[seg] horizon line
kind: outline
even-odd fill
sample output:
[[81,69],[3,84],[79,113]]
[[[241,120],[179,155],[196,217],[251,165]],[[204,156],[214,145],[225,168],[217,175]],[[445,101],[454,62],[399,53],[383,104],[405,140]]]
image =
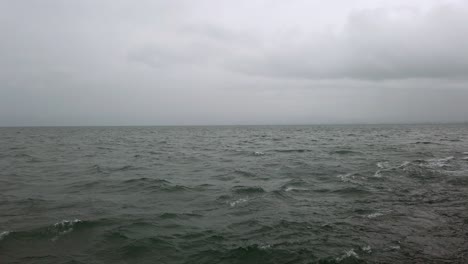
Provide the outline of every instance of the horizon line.
[[259,126],[347,126],[366,125],[370,126],[375,125],[457,125],[468,124],[468,121],[459,121],[457,122],[405,122],[397,123],[399,122],[377,123],[368,122],[356,123],[308,123],[310,124],[303,123],[281,124],[168,124],[152,125],[148,124],[134,125],[26,125],[4,126],[0,126],[0,128],[55,128],[82,127],[236,127]]

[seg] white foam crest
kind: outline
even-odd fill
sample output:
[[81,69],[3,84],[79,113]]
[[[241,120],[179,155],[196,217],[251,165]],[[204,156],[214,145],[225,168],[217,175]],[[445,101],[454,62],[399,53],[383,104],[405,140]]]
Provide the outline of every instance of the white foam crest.
[[54,227],[64,227],[68,226],[73,225],[79,222],[83,222],[79,219],[76,219],[72,220],[63,220],[54,224]]
[[341,262],[343,260],[347,258],[353,257],[355,258],[359,258],[359,255],[353,250],[355,249],[351,249],[347,251],[345,251],[343,255],[335,259],[339,262]]
[[262,249],[263,250],[271,248],[271,245],[269,244],[261,244],[263,245],[259,245],[259,249]]
[[400,250],[400,246],[398,245],[394,245],[396,246],[390,246],[390,249],[393,250]]
[[52,237],[52,241],[56,241],[60,236],[64,235],[73,231],[73,227],[74,227],[76,223],[83,222],[79,219],[75,219],[73,220],[63,220],[54,224],[55,231],[57,232],[57,237],[56,235],[53,239]]
[[291,186],[289,186],[285,188],[286,193],[287,192],[295,190],[307,190],[307,189],[295,187]]
[[377,162],[376,166],[381,169],[385,169],[390,167],[389,162],[385,161],[381,161],[383,162]]
[[4,238],[10,234],[10,231],[4,231],[0,233],[0,241],[4,239]]
[[348,173],[346,174],[341,174],[337,176],[337,177],[341,179],[341,181],[346,182],[351,182],[354,178],[355,180],[355,175],[354,177],[353,173]]
[[240,199],[230,202],[229,203],[230,206],[233,207],[238,206],[236,205],[241,204],[246,202],[249,200],[246,198],[240,198]]
[[372,250],[370,246],[368,245],[361,247],[361,250],[366,253],[368,254],[372,253]]
[[376,213],[372,213],[365,216],[370,219],[382,216],[385,214],[378,212],[374,212]]
[[389,162],[385,161],[381,162],[379,162],[375,165],[380,169],[376,171],[373,176],[377,178],[379,178],[383,177],[383,172],[394,171],[392,170],[402,169],[409,165],[412,162],[408,161],[405,161],[400,164],[401,165],[395,166],[391,166]]
[[453,156],[449,156],[449,157],[438,159],[432,159],[426,160],[429,162],[429,166],[432,167],[443,167],[447,166],[449,161],[450,161],[455,158]]
[[405,167],[411,163],[410,161],[404,161],[402,164],[395,168],[401,168]]
[[265,155],[265,153],[264,152],[256,151],[255,150],[254,155],[257,156]]

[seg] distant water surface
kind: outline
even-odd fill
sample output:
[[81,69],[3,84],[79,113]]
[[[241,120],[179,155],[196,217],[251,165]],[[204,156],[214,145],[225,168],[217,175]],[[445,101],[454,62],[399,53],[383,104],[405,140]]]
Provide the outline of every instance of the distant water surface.
[[468,263],[468,125],[429,125],[367,126],[262,126],[216,127],[102,127],[0,128],[0,263],[419,263]]

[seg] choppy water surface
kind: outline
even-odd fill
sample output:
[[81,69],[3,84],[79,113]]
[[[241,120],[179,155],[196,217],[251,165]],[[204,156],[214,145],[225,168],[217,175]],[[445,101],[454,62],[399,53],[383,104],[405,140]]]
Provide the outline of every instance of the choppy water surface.
[[143,127],[69,128],[0,128],[0,263],[468,263],[468,125],[435,125],[409,126],[289,126],[267,127]]

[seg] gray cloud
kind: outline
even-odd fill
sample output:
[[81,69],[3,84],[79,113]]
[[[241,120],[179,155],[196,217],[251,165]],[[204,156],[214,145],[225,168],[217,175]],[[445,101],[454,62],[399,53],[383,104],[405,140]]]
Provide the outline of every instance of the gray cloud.
[[235,66],[241,71],[251,74],[260,74],[269,76],[309,78],[313,79],[342,78],[375,80],[388,79],[423,78],[468,78],[468,53],[464,51],[468,45],[468,10],[465,6],[447,5],[433,8],[427,12],[423,12],[413,9],[381,9],[360,11],[351,14],[347,23],[339,33],[334,34],[327,32],[320,34],[312,34],[306,42],[290,44],[286,41],[239,67]]
[[468,114],[467,66],[468,18],[466,2],[447,0],[444,6],[437,0],[385,1],[364,0],[354,1],[319,1],[301,0],[289,1],[247,0],[235,1],[185,0],[163,1],[93,1],[89,0],[66,2],[56,0],[0,1],[0,121],[0,125],[95,125],[224,124],[394,122],[465,121]]
[[326,31],[309,33],[291,37],[288,32],[259,40],[245,32],[236,34],[226,29],[209,26],[193,27],[186,31],[178,31],[182,35],[190,34],[189,41],[185,40],[185,44],[181,46],[162,47],[157,45],[150,45],[137,51],[132,57],[153,66],[160,66],[171,63],[216,63],[231,70],[252,75],[268,76],[278,78],[337,79],[342,78],[372,80],[418,78],[466,78],[468,74],[468,53],[463,51],[468,45],[468,7],[464,5],[438,5],[426,11],[414,8],[372,9],[356,11],[350,14],[345,24],[338,32]]

